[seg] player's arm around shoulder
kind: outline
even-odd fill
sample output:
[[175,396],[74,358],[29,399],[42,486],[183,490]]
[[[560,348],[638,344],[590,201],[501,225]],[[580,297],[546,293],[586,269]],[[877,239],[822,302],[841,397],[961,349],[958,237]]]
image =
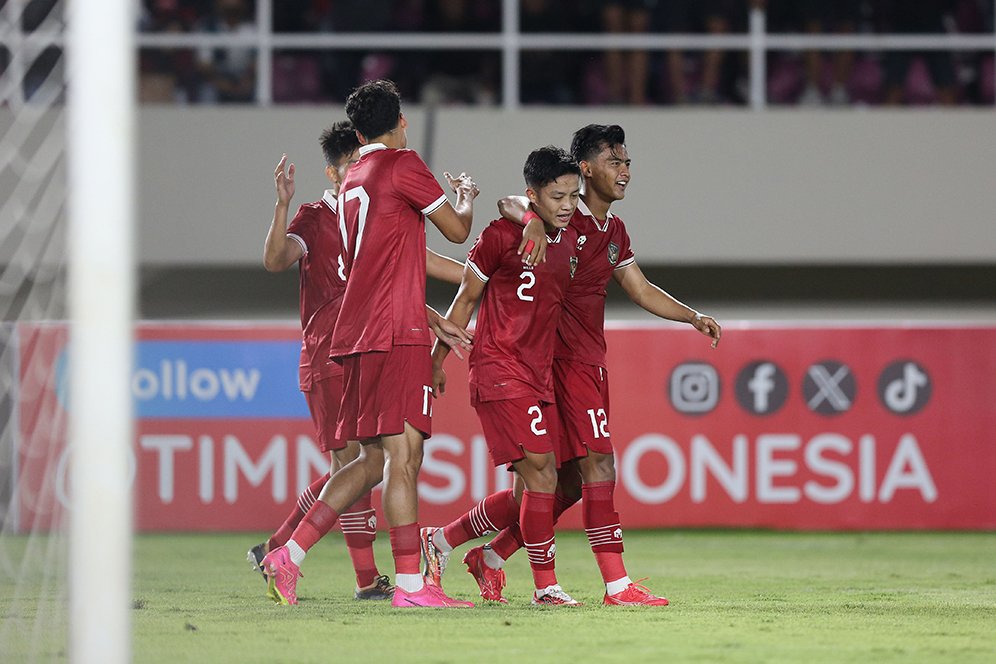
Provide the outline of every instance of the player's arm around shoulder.
[[712,347],[716,348],[720,340],[722,331],[720,325],[713,317],[701,314],[676,299],[668,293],[648,280],[634,259],[633,261],[615,270],[613,276],[634,303],[649,312],[659,317],[679,322],[685,322],[713,340]]
[[300,259],[305,254],[305,249],[299,241],[287,235],[288,224],[287,220],[290,203],[295,191],[294,177],[295,167],[292,162],[285,172],[288,157],[284,153],[275,170],[274,176],[277,199],[274,212],[264,245],[264,266],[267,271],[278,272],[286,270]]
[[548,241],[542,219],[529,209],[529,200],[526,196],[511,195],[498,200],[497,205],[500,215],[504,218],[523,226],[521,239],[516,252],[522,257],[522,262],[527,265],[536,265],[545,261]]

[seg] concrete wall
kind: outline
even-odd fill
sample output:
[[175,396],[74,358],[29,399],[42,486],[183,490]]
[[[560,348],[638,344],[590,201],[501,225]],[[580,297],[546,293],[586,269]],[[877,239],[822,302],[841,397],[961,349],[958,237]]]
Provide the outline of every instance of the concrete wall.
[[[915,111],[784,112],[620,110],[609,109],[529,110],[510,115],[489,110],[440,110],[429,117],[418,108],[408,108],[410,146],[421,152],[435,172],[467,170],[482,187],[475,224],[480,229],[497,213],[493,202],[503,194],[522,192],[521,166],[529,149],[550,143],[568,146],[573,129],[591,122],[618,123],[626,127],[634,180],[627,197],[613,209],[628,222],[642,264],[738,263],[747,264],[817,263],[995,263],[996,249],[996,116],[990,111]],[[146,266],[258,263],[274,200],[272,170],[284,151],[298,166],[296,203],[317,200],[324,188],[323,163],[316,139],[322,127],[343,116],[339,108],[258,109],[143,107],[140,114],[140,258]],[[448,245],[430,228],[430,244],[456,257],[467,249]]]

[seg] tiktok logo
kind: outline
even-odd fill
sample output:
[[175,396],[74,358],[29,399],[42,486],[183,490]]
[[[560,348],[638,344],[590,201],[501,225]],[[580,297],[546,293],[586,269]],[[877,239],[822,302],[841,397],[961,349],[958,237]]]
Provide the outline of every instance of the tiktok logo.
[[886,408],[897,415],[911,415],[921,410],[929,402],[932,392],[932,385],[929,375],[923,367],[911,360],[901,360],[888,365],[882,372],[878,381],[878,394],[881,401]]
[[779,410],[784,404],[788,395],[788,383],[786,375],[780,367],[771,361],[763,360],[753,362],[744,367],[738,374],[735,383],[735,392],[738,403],[747,412],[756,415],[769,415]]

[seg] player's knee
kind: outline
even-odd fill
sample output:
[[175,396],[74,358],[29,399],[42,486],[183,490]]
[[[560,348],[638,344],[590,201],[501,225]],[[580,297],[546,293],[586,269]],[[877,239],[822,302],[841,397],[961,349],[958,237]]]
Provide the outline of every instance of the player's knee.
[[335,461],[337,461],[340,467],[344,466],[348,464],[359,457],[361,453],[361,446],[358,441],[351,441],[343,448],[334,452],[333,451]]
[[[362,446],[358,456],[358,463],[361,463],[365,469],[368,477],[371,481],[375,478],[382,478],[385,459],[384,454],[382,449],[378,447],[369,446]],[[380,481],[380,479],[376,479],[375,483]]]
[[615,481],[616,477],[614,462],[614,455],[590,452],[580,463],[581,475],[585,483],[606,482]]
[[403,450],[405,451],[394,451],[387,454],[387,462],[385,467],[391,478],[395,482],[400,481],[409,483],[413,483],[417,480],[422,460],[422,455],[413,451]]
[[530,487],[531,490],[539,491],[545,493],[554,493],[557,487],[558,479],[555,463],[548,463],[537,469],[534,482],[534,487]]
[[558,472],[557,493],[566,499],[576,501],[581,498],[582,490],[581,476],[576,465],[577,464],[565,464]]

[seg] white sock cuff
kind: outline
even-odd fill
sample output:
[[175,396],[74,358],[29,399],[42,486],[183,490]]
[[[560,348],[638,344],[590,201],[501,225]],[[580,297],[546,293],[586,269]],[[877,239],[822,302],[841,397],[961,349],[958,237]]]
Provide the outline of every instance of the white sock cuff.
[[502,569],[506,561],[489,547],[487,546],[483,548],[483,559],[485,564],[492,569]]
[[424,586],[423,578],[421,574],[396,574],[395,581],[395,585],[406,592],[412,593],[420,591]]
[[306,551],[301,548],[299,544],[292,539],[287,542],[286,546],[292,562],[296,565],[300,566],[303,562],[306,556]]
[[620,579],[606,583],[606,593],[609,595],[614,595],[625,590],[632,582],[629,576],[625,576]]
[[453,547],[446,541],[443,528],[439,528],[433,532],[432,540],[437,549],[446,554],[453,552]]

